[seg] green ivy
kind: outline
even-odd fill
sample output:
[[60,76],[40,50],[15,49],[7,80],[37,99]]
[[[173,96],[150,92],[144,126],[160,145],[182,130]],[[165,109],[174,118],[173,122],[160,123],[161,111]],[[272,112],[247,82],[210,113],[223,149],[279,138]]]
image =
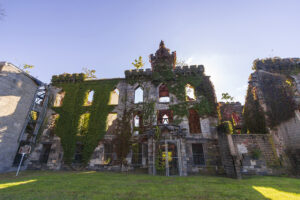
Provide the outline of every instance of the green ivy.
[[266,123],[265,114],[262,108],[259,103],[259,101],[256,96],[256,93],[255,88],[249,85],[248,88],[247,93],[246,100],[243,112],[243,117],[244,121],[243,130],[244,134],[249,132],[253,134],[260,134],[258,133],[264,134],[268,132],[266,127]]
[[[55,133],[61,138],[61,142],[64,152],[64,160],[66,164],[71,164],[73,159],[76,143],[80,141],[83,145],[83,150],[82,154],[83,158],[83,164],[87,164],[92,154],[98,143],[104,136],[106,132],[106,121],[108,113],[113,110],[114,106],[108,105],[110,94],[119,81],[118,79],[111,79],[109,80],[103,80],[87,81],[72,83],[56,83],[55,86],[61,88],[66,92],[62,106],[53,108],[59,115],[59,117],[55,129]],[[79,126],[80,116],[86,113],[90,114],[87,130],[87,133],[81,136],[77,136]],[[92,105],[88,106],[84,106],[84,103],[87,97],[87,92],[93,90],[94,94]]]

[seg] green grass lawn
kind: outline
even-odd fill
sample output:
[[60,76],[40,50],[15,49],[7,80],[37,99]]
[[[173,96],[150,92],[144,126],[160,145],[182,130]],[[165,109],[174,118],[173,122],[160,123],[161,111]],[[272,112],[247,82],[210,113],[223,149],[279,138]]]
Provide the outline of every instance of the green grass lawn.
[[17,177],[12,173],[0,174],[0,199],[23,199],[65,199],[160,199],[167,199],[171,200],[176,199],[226,200],[243,199],[288,199],[286,200],[300,199],[300,179],[281,177],[259,176],[237,180],[223,177],[203,176],[175,177],[167,177],[136,174],[106,173],[102,172],[63,172],[27,171],[22,173]]

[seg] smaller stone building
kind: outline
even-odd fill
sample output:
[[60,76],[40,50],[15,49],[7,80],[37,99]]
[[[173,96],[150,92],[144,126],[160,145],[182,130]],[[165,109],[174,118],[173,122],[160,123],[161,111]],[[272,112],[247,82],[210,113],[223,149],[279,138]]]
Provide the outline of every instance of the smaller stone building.
[[20,161],[20,154],[18,154],[19,147],[24,145],[33,143],[38,133],[39,123],[42,121],[43,109],[40,108],[43,102],[44,97],[41,93],[46,87],[42,82],[26,73],[10,63],[4,62],[0,62],[0,172],[13,171]]

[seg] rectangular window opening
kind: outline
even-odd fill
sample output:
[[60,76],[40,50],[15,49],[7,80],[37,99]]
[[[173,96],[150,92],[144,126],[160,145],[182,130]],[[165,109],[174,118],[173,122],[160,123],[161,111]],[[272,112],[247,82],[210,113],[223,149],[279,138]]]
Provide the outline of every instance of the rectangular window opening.
[[193,164],[196,165],[205,165],[205,162],[203,150],[203,145],[201,144],[192,144],[193,161]]

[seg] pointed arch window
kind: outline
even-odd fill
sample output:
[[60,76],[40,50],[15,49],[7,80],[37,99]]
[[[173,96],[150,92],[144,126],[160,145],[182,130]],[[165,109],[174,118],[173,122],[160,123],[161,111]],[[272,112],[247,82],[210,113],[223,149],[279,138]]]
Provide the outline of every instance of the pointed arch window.
[[93,100],[94,96],[94,90],[89,90],[91,91],[88,91],[87,95],[87,99],[86,99],[84,104],[85,106],[89,106],[92,105]]
[[78,125],[78,129],[77,136],[83,136],[87,134],[88,132],[89,121],[90,117],[90,113],[84,113],[86,114],[82,114],[80,117]]
[[189,84],[188,83],[185,87],[186,99],[186,101],[194,101],[196,100],[195,91],[194,87]]
[[163,85],[160,85],[159,90],[159,102],[170,102],[169,92],[168,88],[165,84],[161,84]]
[[142,103],[143,101],[143,89],[140,87],[139,87],[135,89],[135,92],[134,103]]
[[62,106],[64,97],[65,97],[65,93],[66,92],[62,91],[58,93],[57,93],[55,97],[54,107],[58,107]]
[[134,120],[134,127],[140,127],[140,119],[139,115],[135,115]]
[[119,91],[116,87],[113,91],[112,90],[110,94],[109,105],[118,105],[119,97]]
[[171,110],[159,110],[158,113],[157,124],[166,124],[164,125],[172,123],[173,119],[173,114]]
[[117,113],[109,113],[107,117],[106,124],[106,130],[107,132],[112,125],[113,125],[115,120],[117,120]]

